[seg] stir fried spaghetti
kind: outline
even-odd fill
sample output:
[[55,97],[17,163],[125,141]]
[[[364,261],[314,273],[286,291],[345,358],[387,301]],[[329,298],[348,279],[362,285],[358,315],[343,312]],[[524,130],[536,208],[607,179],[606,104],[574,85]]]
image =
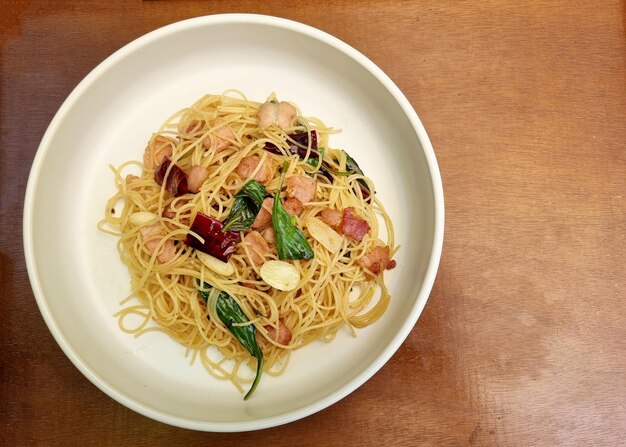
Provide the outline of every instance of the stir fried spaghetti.
[[395,267],[395,251],[393,224],[375,195],[373,183],[345,151],[328,147],[329,136],[335,131],[316,118],[304,116],[293,103],[278,102],[273,94],[265,103],[251,102],[240,92],[232,90],[220,95],[208,95],[170,117],[149,140],[142,162],[131,160],[114,169],[117,193],[109,199],[100,229],[119,237],[118,250],[131,275],[131,294],[121,302],[121,310],[116,314],[121,330],[139,336],[153,330],[163,331],[186,347],[192,361],[199,359],[211,375],[231,381],[241,392],[252,379],[245,364],[258,371],[248,397],[256,386],[262,371],[275,376],[285,369],[290,352],[316,340],[332,341],[340,328],[347,327],[352,333],[374,322],[386,311],[390,298],[383,279],[383,270]]

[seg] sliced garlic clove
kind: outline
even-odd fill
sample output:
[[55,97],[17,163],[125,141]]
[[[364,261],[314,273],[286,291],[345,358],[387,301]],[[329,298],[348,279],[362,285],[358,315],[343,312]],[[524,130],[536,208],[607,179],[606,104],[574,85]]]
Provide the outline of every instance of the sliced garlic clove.
[[158,216],[156,214],[149,212],[136,212],[130,215],[129,219],[134,225],[139,226],[143,226],[150,225],[154,223],[158,220]]
[[229,276],[235,274],[235,269],[232,264],[224,262],[214,257],[204,253],[197,252],[198,259],[208,268],[218,274],[225,276]]
[[293,291],[298,285],[301,278],[299,270],[293,265],[286,262],[274,260],[271,260],[264,263],[260,270],[260,273],[262,280],[274,288],[283,291]]
[[311,216],[307,221],[306,225],[311,236],[316,240],[330,252],[334,253],[340,250],[343,242],[342,236],[321,220]]

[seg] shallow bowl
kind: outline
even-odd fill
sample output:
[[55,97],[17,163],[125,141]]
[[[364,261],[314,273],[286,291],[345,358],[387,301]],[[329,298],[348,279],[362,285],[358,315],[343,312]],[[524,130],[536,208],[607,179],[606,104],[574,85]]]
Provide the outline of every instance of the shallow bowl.
[[[244,431],[279,425],[302,418],[335,403],[359,387],[385,364],[412,330],[427,300],[435,277],[442,246],[444,206],[439,170],[429,139],[413,108],[393,82],[373,63],[352,47],[317,29],[292,21],[266,16],[233,14],[201,17],[165,26],[130,43],[99,64],[72,92],[56,114],[42,140],[30,173],[24,208],[24,244],[29,276],[39,308],[53,336],[70,360],[96,386],[122,404],[146,416],[176,426],[205,431]],[[332,343],[314,343],[293,353],[287,370],[279,377],[265,376],[252,399],[246,402],[230,383],[211,378],[198,363],[190,365],[183,347],[161,333],[152,333],[136,338],[121,332],[113,315],[119,308],[119,301],[129,293],[129,275],[116,253],[116,239],[98,231],[95,224],[102,218],[106,199],[116,191],[108,164],[118,165],[129,159],[140,159],[147,140],[173,112],[187,106],[206,93],[220,93],[233,87],[242,91],[252,100],[262,101],[272,92],[299,105],[306,115],[320,117],[326,124],[343,129],[340,134],[331,136],[331,146],[347,149],[377,186],[377,194],[392,217],[401,249],[396,257],[397,267],[385,274],[393,300],[381,320],[359,332],[355,339],[343,330]]]

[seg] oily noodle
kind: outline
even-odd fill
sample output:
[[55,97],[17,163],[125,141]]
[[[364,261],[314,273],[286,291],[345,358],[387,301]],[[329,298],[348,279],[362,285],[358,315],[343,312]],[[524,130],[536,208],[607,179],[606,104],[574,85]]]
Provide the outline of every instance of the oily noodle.
[[[369,179],[360,175],[336,176],[332,183],[322,175],[317,175],[317,196],[296,219],[314,250],[314,259],[289,261],[300,270],[301,280],[297,288],[290,292],[277,291],[260,280],[259,268],[249,260],[250,247],[243,245],[230,259],[236,274],[226,277],[210,271],[197,257],[196,252],[182,242],[196,213],[200,212],[223,221],[227,218],[235,195],[249,179],[239,177],[234,171],[243,157],[254,155],[274,160],[276,168],[288,159],[287,175],[313,173],[317,170],[293,154],[289,157],[274,155],[263,149],[267,141],[286,149],[286,133],[317,130],[319,147],[327,147],[328,135],[334,131],[315,118],[298,116],[296,126],[284,132],[275,127],[263,131],[259,129],[257,115],[260,103],[248,101],[241,92],[230,90],[221,95],[206,95],[193,105],[172,115],[149,141],[149,148],[154,148],[156,135],[172,138],[172,162],[187,172],[194,165],[201,165],[209,169],[209,176],[199,193],[173,198],[154,181],[153,170],[136,161],[130,161],[113,170],[118,191],[107,203],[106,216],[98,225],[101,230],[119,236],[118,250],[131,275],[132,294],[121,302],[122,309],[116,314],[121,330],[139,336],[149,331],[162,330],[185,346],[192,362],[198,358],[209,373],[219,378],[231,380],[241,392],[243,384],[251,380],[251,371],[240,366],[246,362],[252,369],[256,362],[216,317],[211,319],[206,305],[197,292],[197,280],[223,290],[235,298],[259,333],[258,339],[264,354],[266,373],[277,375],[285,369],[290,350],[299,348],[315,340],[332,341],[339,328],[345,325],[355,335],[354,328],[362,328],[376,321],[386,309],[390,298],[381,276],[368,276],[357,261],[376,245],[389,245],[392,256],[395,251],[393,225],[381,204],[373,194],[371,203],[365,201],[358,186],[357,179],[364,179],[374,192],[374,187]],[[371,231],[360,243],[344,237],[341,249],[332,254],[310,236],[306,227],[307,219],[329,208],[340,209],[351,207],[371,225]],[[130,221],[131,214],[144,210],[161,217],[166,207],[176,213],[173,218],[159,217],[165,235],[152,255],[139,236],[139,228]],[[216,129],[229,124],[236,136],[230,147],[217,153],[204,147],[202,141],[209,137],[214,142]],[[287,347],[268,340],[266,326],[277,327],[281,318],[294,336]],[[156,258],[167,238],[175,241],[176,253],[172,260],[162,265]],[[345,170],[346,158],[342,150],[326,150],[325,160],[334,162],[339,172]],[[278,188],[279,172],[265,186],[271,194]],[[387,242],[379,240],[379,216],[386,227]],[[124,174],[141,172],[140,177],[127,182]],[[275,250],[266,259],[278,259]]]

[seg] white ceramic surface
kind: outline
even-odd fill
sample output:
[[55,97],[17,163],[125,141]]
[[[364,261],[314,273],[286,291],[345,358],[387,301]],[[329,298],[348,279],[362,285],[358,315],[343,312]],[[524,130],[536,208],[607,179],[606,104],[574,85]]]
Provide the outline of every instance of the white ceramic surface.
[[[366,57],[336,38],[303,24],[266,16],[234,14],[202,17],[176,23],[148,34],[122,48],[99,65],[72,92],[53,119],[39,147],[29,178],[24,211],[24,245],[30,280],[42,314],[55,339],[76,367],[100,389],[127,407],[164,423],[204,431],[246,431],[287,423],[323,409],[355,390],[384,365],[410,332],[426,302],[435,277],[442,246],[444,213],[442,187],[435,156],[425,131],[412,107],[392,81]],[[158,332],[134,338],[121,332],[113,315],[129,288],[129,276],[117,255],[114,238],[96,230],[96,222],[102,217],[105,201],[114,191],[113,176],[107,165],[140,158],[151,133],[174,111],[189,105],[205,93],[219,93],[229,88],[241,89],[251,99],[262,101],[273,90],[282,98],[296,102],[306,114],[316,116],[344,132],[331,137],[331,146],[347,149],[376,184],[377,192],[395,222],[400,251],[396,258],[399,267],[385,274],[393,299],[387,312],[376,324],[359,331],[356,339],[343,330],[331,344],[315,343],[294,353],[287,370],[281,377],[264,376],[253,398],[246,402],[230,383],[213,379],[197,364],[190,366],[183,354],[184,348]]]

